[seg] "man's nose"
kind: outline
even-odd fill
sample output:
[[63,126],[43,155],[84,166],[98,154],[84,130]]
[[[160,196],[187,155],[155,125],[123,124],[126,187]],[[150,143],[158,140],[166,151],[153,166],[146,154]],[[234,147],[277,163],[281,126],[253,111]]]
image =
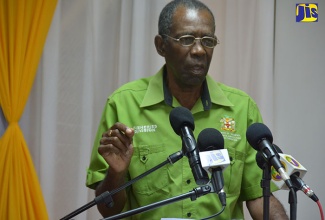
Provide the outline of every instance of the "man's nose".
[[193,45],[192,44],[191,53],[194,54],[201,55],[206,53],[205,47],[202,44],[201,39],[195,39],[195,41]]

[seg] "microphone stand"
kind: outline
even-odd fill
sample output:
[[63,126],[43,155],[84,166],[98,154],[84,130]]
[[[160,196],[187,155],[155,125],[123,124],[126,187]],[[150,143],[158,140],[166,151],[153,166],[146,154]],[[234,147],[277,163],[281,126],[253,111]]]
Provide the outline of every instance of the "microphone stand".
[[177,152],[172,154],[163,162],[131,180],[120,187],[109,192],[107,191],[94,198],[94,200],[90,202],[76,210],[62,218],[59,220],[68,220],[93,206],[104,202],[108,208],[113,206],[113,202],[112,195],[113,195],[131,185],[135,182],[151,173],[169,163],[172,164],[176,162],[181,159],[183,156],[182,150]]
[[263,177],[261,181],[261,186],[263,189],[263,220],[269,220],[269,206],[270,194],[270,189],[271,171],[271,167],[268,162],[265,162],[263,165]]
[[297,193],[296,193],[298,189],[294,186],[293,188],[290,188],[289,193],[289,197],[288,202],[290,205],[290,220],[296,220],[297,216]]
[[211,192],[211,188],[209,185],[205,185],[193,189],[193,190],[187,193],[164,200],[154,203],[144,206],[131,210],[121,213],[101,220],[112,220],[119,219],[131,216],[132,215],[148,211],[162,206],[188,198],[190,198],[192,202],[193,201],[197,198],[201,196],[205,195]]

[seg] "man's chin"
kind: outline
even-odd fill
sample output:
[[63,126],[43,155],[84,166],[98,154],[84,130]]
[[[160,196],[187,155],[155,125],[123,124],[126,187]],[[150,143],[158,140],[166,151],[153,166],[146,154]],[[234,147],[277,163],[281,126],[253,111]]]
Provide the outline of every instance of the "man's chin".
[[187,82],[183,84],[183,87],[186,87],[192,89],[196,87],[200,87],[204,81],[205,80],[205,76],[201,77],[200,77],[193,79],[189,79],[191,80],[185,81]]

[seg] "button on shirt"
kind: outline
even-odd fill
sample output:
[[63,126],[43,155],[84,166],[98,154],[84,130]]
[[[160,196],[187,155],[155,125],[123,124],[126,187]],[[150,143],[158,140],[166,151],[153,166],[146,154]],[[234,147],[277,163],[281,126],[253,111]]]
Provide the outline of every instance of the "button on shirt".
[[[164,71],[165,67],[162,67],[158,73],[150,77],[141,79],[125,84],[114,92],[108,99],[103,112],[95,140],[87,175],[86,185],[91,188],[104,179],[108,166],[104,159],[98,154],[99,141],[103,132],[107,131],[115,122],[120,122],[134,129],[135,133],[133,140],[134,152],[128,172],[128,179],[132,179],[161,163],[167,160],[168,156],[182,149],[181,139],[173,130],[169,121],[169,114],[172,109],[180,105],[167,89]],[[255,101],[242,91],[214,81],[208,74],[203,86],[203,94],[191,110],[195,123],[194,135],[196,139],[201,131],[206,128],[215,128],[221,132],[225,140],[225,146],[231,158],[231,164],[223,171],[224,181],[224,187],[227,197],[227,206],[223,213],[217,219],[243,219],[243,201],[254,199],[262,196],[262,190],[260,186],[262,171],[256,164],[255,158],[256,152],[247,142],[245,134],[248,127],[253,123],[263,121]],[[124,211],[144,206],[190,192],[197,187],[189,165],[188,158],[185,157],[173,164],[166,165],[138,181],[127,188],[128,198]],[[219,212],[222,208],[218,196],[214,193],[210,193],[194,200],[186,199],[132,216],[128,219],[190,218],[195,219],[205,218]],[[277,188],[272,184],[272,192]]]

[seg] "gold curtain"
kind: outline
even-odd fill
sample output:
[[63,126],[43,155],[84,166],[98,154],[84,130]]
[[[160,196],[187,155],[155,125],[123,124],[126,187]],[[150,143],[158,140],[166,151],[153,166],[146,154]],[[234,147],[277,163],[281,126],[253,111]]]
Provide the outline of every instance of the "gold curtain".
[[27,145],[22,132],[19,126],[18,122],[22,114],[32,87],[45,41],[58,0],[0,0],[0,105],[8,122],[8,126],[4,134],[0,139],[0,219],[10,219],[14,220],[25,219],[38,219],[47,220],[48,216],[40,185],[38,179]]

